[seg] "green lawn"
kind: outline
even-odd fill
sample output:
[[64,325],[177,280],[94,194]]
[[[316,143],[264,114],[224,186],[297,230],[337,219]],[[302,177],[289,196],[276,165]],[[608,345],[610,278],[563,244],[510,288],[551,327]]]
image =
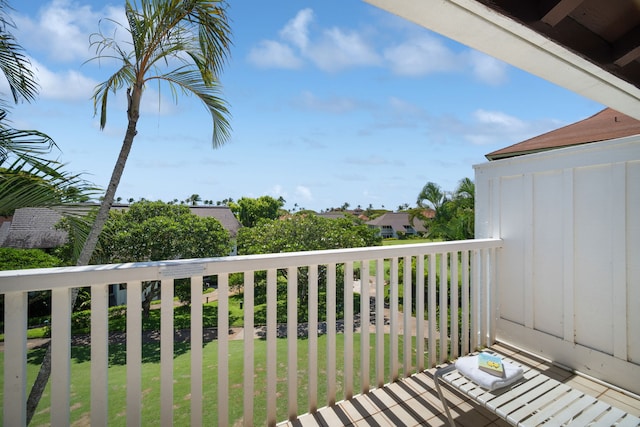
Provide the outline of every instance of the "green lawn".
[[436,242],[439,240],[428,239],[430,238],[425,238],[397,239],[392,238],[388,239],[383,239],[383,246],[403,245],[408,244],[429,243]]
[[[84,425],[89,423],[90,400],[90,346],[73,347],[71,355],[71,422]],[[159,344],[144,344],[143,349],[143,360],[142,379],[143,401],[142,416],[144,425],[159,425],[160,407]],[[126,353],[124,345],[110,345],[109,390],[109,425],[117,426],[126,425]],[[190,355],[189,344],[176,343],[174,357],[174,425],[188,425],[190,418]],[[230,426],[242,417],[243,387],[243,341],[229,341],[229,402]],[[204,345],[204,425],[217,425],[217,341]],[[254,425],[264,425],[266,417],[266,340],[255,340],[254,405]],[[277,342],[277,394],[277,420],[287,419],[287,355],[286,340],[282,339]],[[301,338],[298,342],[298,413],[308,412],[308,340]],[[326,377],[332,373],[326,372],[327,337],[322,335],[319,339],[318,396],[320,408],[326,405]],[[338,395],[337,400],[344,398],[343,383],[343,369],[344,335],[339,334],[336,347]],[[48,425],[50,392],[48,387],[31,425],[36,426]],[[27,370],[30,385],[34,380],[44,353],[43,349],[29,350]],[[354,391],[359,392],[360,334],[354,334]],[[371,335],[371,384],[375,384],[374,339]],[[0,353],[0,378],[4,378],[3,363],[4,353]],[[385,365],[388,369],[388,335],[386,338]],[[402,354],[402,337],[400,337],[399,354]],[[385,383],[389,381],[387,370]]]

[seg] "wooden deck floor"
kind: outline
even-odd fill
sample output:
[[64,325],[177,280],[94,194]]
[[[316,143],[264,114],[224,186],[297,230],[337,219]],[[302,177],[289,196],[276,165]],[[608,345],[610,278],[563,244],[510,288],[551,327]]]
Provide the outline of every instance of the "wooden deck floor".
[[[340,402],[332,407],[326,407],[313,414],[305,414],[293,422],[282,422],[279,426],[361,426],[384,427],[415,426],[447,426],[447,420],[433,383],[434,368],[379,389],[375,389],[367,394],[355,396],[352,400]],[[500,353],[542,371],[547,375],[634,415],[640,417],[640,397],[623,392],[612,387],[565,370],[507,346],[498,344],[493,348]],[[502,427],[509,425],[487,411],[471,402],[464,396],[445,388],[445,396],[449,402],[453,417],[457,425],[467,427],[498,426]]]

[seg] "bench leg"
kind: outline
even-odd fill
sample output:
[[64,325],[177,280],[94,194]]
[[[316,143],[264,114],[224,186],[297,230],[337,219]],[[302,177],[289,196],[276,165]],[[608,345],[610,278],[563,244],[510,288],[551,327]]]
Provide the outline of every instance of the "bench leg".
[[440,384],[440,378],[445,374],[454,370],[455,370],[455,365],[452,364],[444,368],[438,369],[434,375],[434,381],[436,388],[438,394],[443,406],[448,419],[449,423],[451,427],[455,427],[455,423],[451,415],[448,404],[443,394]]

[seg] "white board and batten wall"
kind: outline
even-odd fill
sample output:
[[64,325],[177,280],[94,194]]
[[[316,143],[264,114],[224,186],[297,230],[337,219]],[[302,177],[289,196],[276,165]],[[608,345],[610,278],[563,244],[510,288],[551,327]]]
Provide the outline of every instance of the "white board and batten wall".
[[476,238],[503,238],[497,268],[498,300],[496,337],[586,374],[640,394],[640,135],[494,161],[475,166],[476,190]]

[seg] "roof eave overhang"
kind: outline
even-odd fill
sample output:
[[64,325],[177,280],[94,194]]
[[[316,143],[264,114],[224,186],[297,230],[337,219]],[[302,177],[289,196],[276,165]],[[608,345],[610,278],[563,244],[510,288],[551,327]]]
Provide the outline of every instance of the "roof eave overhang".
[[640,89],[625,81],[542,35],[474,0],[364,0],[364,1],[440,34],[489,55],[574,92],[640,120]]

